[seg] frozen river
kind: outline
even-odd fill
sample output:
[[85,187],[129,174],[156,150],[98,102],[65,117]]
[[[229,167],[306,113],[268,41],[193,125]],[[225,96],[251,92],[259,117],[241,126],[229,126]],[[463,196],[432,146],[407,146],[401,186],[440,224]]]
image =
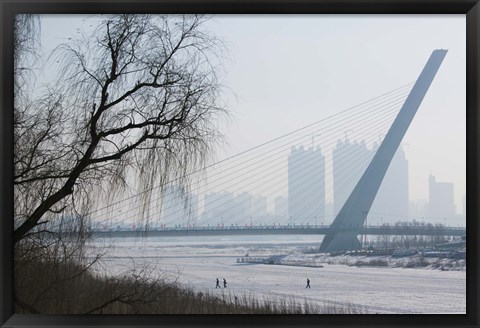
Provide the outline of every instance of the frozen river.
[[[138,267],[147,264],[155,267],[156,272],[162,272],[181,284],[199,291],[208,291],[212,293],[230,292],[239,295],[245,294],[263,298],[273,299],[294,297],[300,301],[306,300],[310,303],[347,305],[352,303],[370,313],[466,313],[466,271],[445,271],[425,269],[392,268],[374,267],[359,267],[336,264],[323,264],[322,268],[274,265],[237,263],[237,259],[249,254],[249,256],[262,256],[298,253],[305,249],[318,247],[319,243],[318,236],[277,236],[273,242],[270,236],[227,236],[222,237],[147,238],[143,239],[124,238],[97,240],[96,246],[110,250],[103,260],[109,270],[113,273],[118,273],[134,265]],[[225,289],[215,289],[215,281],[216,277],[226,279],[229,286]],[[311,289],[305,289],[307,276],[311,280]]]

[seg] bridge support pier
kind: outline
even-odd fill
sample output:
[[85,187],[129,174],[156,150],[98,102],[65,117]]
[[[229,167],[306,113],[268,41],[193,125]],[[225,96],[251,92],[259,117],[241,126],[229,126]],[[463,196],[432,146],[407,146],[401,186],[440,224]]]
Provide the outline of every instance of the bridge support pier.
[[[397,149],[427,92],[448,50],[439,49],[441,50],[434,50],[423,69],[393,123],[366,170],[332,223],[320,247],[321,251],[328,252],[353,249],[359,248],[359,243],[356,236],[360,233],[366,218],[390,163]],[[347,231],[349,227],[353,228]]]
[[362,248],[361,244],[357,237],[359,231],[339,231],[334,234],[326,234],[320,247],[320,252],[326,252],[342,250],[357,250]]

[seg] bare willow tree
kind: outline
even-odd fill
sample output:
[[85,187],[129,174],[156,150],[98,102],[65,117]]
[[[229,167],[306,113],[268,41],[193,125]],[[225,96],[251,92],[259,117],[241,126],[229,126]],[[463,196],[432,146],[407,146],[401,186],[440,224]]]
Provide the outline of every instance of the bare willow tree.
[[[112,196],[128,189],[127,181],[136,180],[146,208],[154,187],[175,179],[187,182],[187,173],[202,166],[210,152],[211,142],[218,139],[217,124],[225,112],[219,101],[220,84],[218,77],[219,64],[224,48],[220,41],[203,30],[207,17],[192,15],[110,15],[91,18],[93,30],[58,46],[46,62],[42,60],[39,38],[40,16],[18,15],[15,19],[14,185],[15,303],[20,312],[35,313],[100,313],[115,302],[132,306],[162,298],[158,295],[166,288],[161,276],[155,278],[154,285],[162,287],[152,289],[152,281],[144,269],[131,268],[131,277],[114,283],[125,288],[114,287],[109,279],[101,283],[90,269],[103,254],[94,250],[86,252],[85,220],[92,208]],[[69,237],[62,230],[74,231]],[[73,291],[77,298],[68,297]],[[39,76],[46,76],[47,83]]]
[[[53,84],[35,92],[30,100],[16,102],[14,136],[15,243],[21,241],[59,213],[69,213],[79,215],[88,211],[102,193],[108,194],[113,190],[120,190],[126,186],[128,174],[136,173],[147,199],[152,186],[173,178],[182,178],[191,168],[201,166],[209,153],[211,141],[218,139],[216,120],[225,112],[218,103],[220,88],[217,63],[223,49],[220,42],[201,28],[207,18],[196,15],[111,15],[98,18],[98,26],[90,34],[59,46],[52,58],[59,73]],[[16,80],[21,84],[19,74]]]

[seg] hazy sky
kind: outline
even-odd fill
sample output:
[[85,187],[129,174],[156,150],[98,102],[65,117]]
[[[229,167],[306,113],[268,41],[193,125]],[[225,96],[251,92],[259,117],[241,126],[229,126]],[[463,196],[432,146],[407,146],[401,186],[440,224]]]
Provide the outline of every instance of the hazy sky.
[[[224,40],[229,51],[224,67],[223,83],[228,89],[224,96],[231,114],[231,122],[223,130],[228,142],[219,154],[219,158],[232,155],[277,137],[416,80],[432,51],[441,48],[448,49],[448,53],[402,143],[409,163],[409,175],[410,199],[428,199],[428,177],[431,172],[439,181],[455,183],[455,203],[460,211],[465,192],[466,167],[466,105],[465,96],[466,62],[465,15],[252,15],[216,15],[207,23],[206,28]],[[43,44],[46,50],[74,35],[80,25],[88,29],[89,23],[79,16],[50,16],[42,16],[42,30]]]
[[289,16],[283,15],[259,16],[218,16],[210,22],[211,29],[227,41],[231,59],[225,81],[237,96],[230,103],[234,117],[228,131],[231,152],[237,152],[274,138],[332,114],[416,80],[432,51],[441,48],[448,49],[448,53],[403,141],[404,148],[409,164],[411,199],[428,198],[428,176],[430,172],[437,177],[437,181],[454,182],[457,207],[461,208],[461,200],[465,193],[466,133],[465,83],[466,68],[465,15],[423,15],[393,16],[319,15]]

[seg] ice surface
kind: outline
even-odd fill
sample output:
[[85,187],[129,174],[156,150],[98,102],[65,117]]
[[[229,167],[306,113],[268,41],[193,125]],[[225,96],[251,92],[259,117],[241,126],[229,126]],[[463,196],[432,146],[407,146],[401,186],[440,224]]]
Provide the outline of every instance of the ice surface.
[[[109,252],[102,260],[112,274],[120,273],[133,265],[138,266],[145,264],[156,267],[158,274],[166,274],[172,279],[177,279],[180,284],[201,291],[208,290],[211,294],[229,292],[238,295],[246,294],[261,298],[276,299],[293,297],[301,302],[317,303],[321,305],[332,303],[343,305],[353,304],[370,313],[466,313],[466,271],[444,271],[418,268],[362,267],[324,263],[322,268],[276,265],[237,263],[237,259],[249,254],[249,256],[264,256],[284,254],[292,258],[306,257],[310,260],[315,256],[302,254],[298,251],[306,247],[319,247],[318,239],[308,236],[302,238],[281,237],[274,241],[261,238],[246,240],[232,237],[224,238],[205,237],[199,238],[152,238],[140,239],[121,238],[114,240],[97,240],[95,245],[102,248],[106,247]],[[215,289],[216,277],[226,279],[229,286],[225,289]],[[307,276],[310,280],[311,289],[305,289]]]

